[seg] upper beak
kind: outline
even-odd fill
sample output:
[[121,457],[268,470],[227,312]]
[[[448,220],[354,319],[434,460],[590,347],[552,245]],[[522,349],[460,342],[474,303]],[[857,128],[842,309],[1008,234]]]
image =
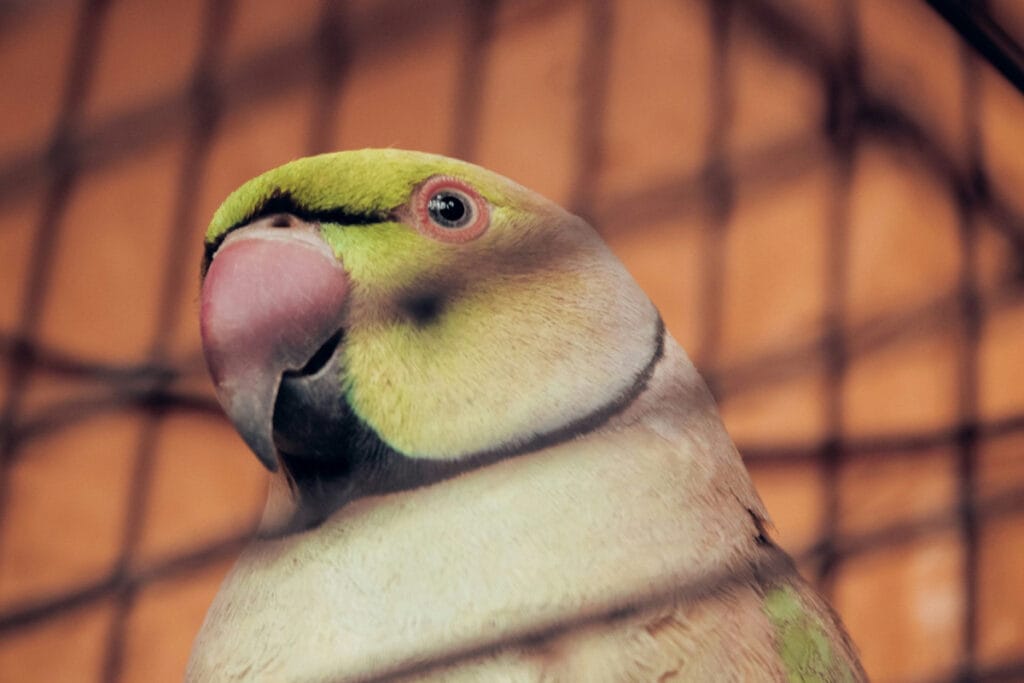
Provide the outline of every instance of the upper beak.
[[201,333],[205,358],[221,405],[244,439],[267,468],[276,472],[280,457],[274,442],[273,419],[275,402],[283,373],[301,368],[340,329],[349,282],[342,264],[323,240],[316,225],[293,220],[290,228],[271,227],[266,219],[230,233],[218,249],[207,272],[201,291]]

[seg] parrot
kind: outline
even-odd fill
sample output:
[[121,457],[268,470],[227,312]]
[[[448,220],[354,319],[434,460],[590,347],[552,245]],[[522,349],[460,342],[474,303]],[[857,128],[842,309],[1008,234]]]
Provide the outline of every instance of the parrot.
[[642,289],[589,223],[536,193],[478,165],[438,155],[390,148],[339,151],[294,160],[244,183],[217,208],[205,234],[198,313],[203,350],[218,401],[244,441],[271,474],[260,527],[224,579],[194,641],[185,674],[188,681],[588,681],[862,681],[867,679],[841,620],[769,534],[773,527],[707,386]]

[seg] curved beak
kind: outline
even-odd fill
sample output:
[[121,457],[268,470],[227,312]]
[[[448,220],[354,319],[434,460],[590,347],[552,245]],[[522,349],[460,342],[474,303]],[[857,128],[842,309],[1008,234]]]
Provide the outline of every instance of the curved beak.
[[220,403],[247,444],[270,471],[279,469],[279,454],[274,442],[273,413],[283,373],[302,369],[324,345],[337,338],[350,283],[342,264],[321,237],[317,225],[293,220],[288,228],[273,227],[265,220],[231,232],[218,249],[207,272],[201,291],[201,334],[205,357]]

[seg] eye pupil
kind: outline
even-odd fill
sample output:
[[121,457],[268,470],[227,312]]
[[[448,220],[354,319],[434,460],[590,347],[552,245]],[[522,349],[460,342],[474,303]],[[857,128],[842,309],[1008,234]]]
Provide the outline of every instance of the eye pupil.
[[429,199],[428,208],[431,217],[439,224],[445,227],[460,227],[468,220],[469,212],[464,199],[450,192],[440,192]]

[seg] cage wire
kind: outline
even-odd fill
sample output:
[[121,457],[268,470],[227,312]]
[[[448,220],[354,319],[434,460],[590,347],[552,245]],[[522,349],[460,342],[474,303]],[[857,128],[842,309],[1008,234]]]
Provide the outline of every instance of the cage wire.
[[[968,682],[1024,680],[1024,659],[985,669],[978,659],[979,525],[990,518],[1024,512],[1024,490],[1017,488],[982,501],[977,494],[977,452],[982,440],[1024,432],[1024,414],[987,422],[979,417],[979,337],[984,320],[1021,290],[1024,266],[990,295],[979,293],[974,263],[979,219],[1001,234],[1018,264],[1024,264],[1024,217],[992,189],[980,139],[977,50],[1014,80],[1013,40],[991,41],[993,23],[980,3],[932,2],[968,38],[961,48],[960,69],[965,117],[966,161],[955,159],[909,111],[864,87],[856,2],[843,2],[839,44],[830,44],[768,0],[706,0],[711,40],[709,121],[702,168],[686,177],[669,177],[632,195],[605,197],[598,192],[597,170],[601,165],[615,12],[610,0],[587,0],[578,72],[579,89],[570,206],[600,229],[628,216],[652,220],[700,211],[709,219],[700,237],[702,332],[697,363],[718,399],[781,382],[823,362],[826,372],[826,437],[813,446],[789,448],[741,441],[739,449],[754,472],[796,462],[817,462],[824,474],[823,534],[799,561],[828,596],[838,568],[850,558],[881,547],[898,546],[941,529],[955,529],[962,554],[962,652],[959,670],[941,680]],[[328,151],[341,91],[353,65],[348,36],[386,30],[389,36],[432,30],[404,2],[383,0],[354,26],[342,2],[324,2],[314,32],[297,43],[270,45],[230,72],[223,69],[225,36],[239,11],[233,0],[206,1],[198,57],[186,87],[134,110],[105,119],[82,134],[85,102],[98,68],[101,41],[112,0],[85,0],[80,7],[56,124],[46,148],[0,159],[0,205],[7,206],[33,191],[42,194],[16,327],[0,331],[0,343],[7,372],[0,415],[0,520],[7,518],[11,472],[21,464],[27,443],[126,406],[146,416],[133,452],[128,504],[117,562],[103,578],[0,611],[0,638],[100,600],[112,599],[116,608],[103,655],[102,681],[122,680],[127,622],[140,590],[168,576],[183,575],[234,555],[251,535],[252,525],[142,570],[134,566],[144,511],[153,487],[155,433],[167,416],[188,412],[221,415],[210,395],[183,388],[182,379],[203,372],[199,352],[184,361],[171,354],[169,340],[183,289],[197,286],[186,277],[197,247],[171,235],[163,249],[161,299],[145,363],[100,363],[39,341],[40,319],[52,290],[56,250],[63,236],[70,194],[87,176],[184,134],[186,150],[178,167],[172,221],[176,226],[204,223],[194,200],[209,170],[212,144],[223,129],[227,112],[263,103],[311,85],[317,94],[308,125],[307,152]],[[815,160],[812,140],[794,139],[739,157],[728,148],[732,87],[730,48],[738,22],[756,30],[759,39],[813,73],[826,95],[825,135],[833,168],[826,239],[827,265],[819,286],[825,294],[827,321],[819,338],[738,365],[726,366],[716,354],[722,332],[725,247],[738,183],[787,184]],[[954,296],[937,298],[922,308],[867,325],[851,324],[846,315],[851,178],[858,148],[866,139],[912,148],[955,200],[963,260]],[[854,438],[844,435],[842,383],[852,359],[874,352],[905,332],[952,319],[959,330],[957,420],[935,431],[884,438]],[[840,532],[839,476],[842,463],[927,452],[943,445],[954,448],[958,486],[955,504],[937,514],[897,522],[860,535]],[[497,33],[498,0],[456,2],[464,22],[449,153],[472,161],[477,154],[489,53]],[[103,389],[95,396],[57,401],[42,411],[28,411],[23,396],[33,377],[43,374],[90,381]],[[505,642],[441,652],[416,671],[514,644]],[[652,604],[712,588],[701,584],[651,598]],[[0,525],[0,554],[9,551]],[[560,1],[530,11],[546,13]],[[559,627],[576,627],[592,615]],[[717,577],[724,586],[735,577]]]

